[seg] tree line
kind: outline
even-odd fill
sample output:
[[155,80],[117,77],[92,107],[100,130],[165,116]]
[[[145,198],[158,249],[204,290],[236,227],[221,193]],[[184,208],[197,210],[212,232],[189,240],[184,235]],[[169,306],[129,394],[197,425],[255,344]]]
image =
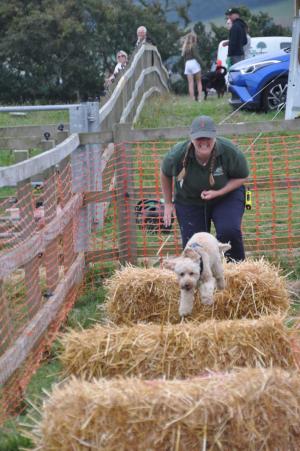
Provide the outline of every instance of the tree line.
[[[191,25],[189,14],[190,0],[182,2],[150,0],[13,0],[7,2],[0,0],[0,26],[1,30],[0,51],[0,103],[5,104],[35,102],[69,102],[98,97],[102,92],[106,70],[114,68],[116,52],[121,49],[129,53],[133,51],[136,38],[136,30],[138,26],[145,25],[156,43],[163,61],[172,55],[180,55],[180,39]],[[225,26],[217,26],[211,23],[211,29],[207,30],[201,21],[192,25],[199,38],[199,51],[202,56],[205,69],[209,68],[214,52],[220,40],[228,38],[228,31]],[[290,30],[275,24],[272,18],[263,12],[253,16],[248,8],[242,7],[243,18],[248,22],[251,36],[290,35]],[[173,8],[181,20],[177,23],[172,23],[167,20],[167,13]]]

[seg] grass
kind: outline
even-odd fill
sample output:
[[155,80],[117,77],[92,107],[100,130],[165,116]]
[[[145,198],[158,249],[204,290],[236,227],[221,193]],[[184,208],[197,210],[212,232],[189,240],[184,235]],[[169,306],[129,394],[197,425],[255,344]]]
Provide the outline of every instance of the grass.
[[69,115],[67,110],[60,110],[56,111],[39,111],[28,112],[23,116],[16,116],[9,113],[0,112],[0,127],[13,127],[17,126],[40,125],[44,125],[65,123],[69,122]]
[[[185,126],[189,126],[194,118],[201,114],[210,116],[218,123],[222,122],[227,123],[250,122],[258,122],[272,120],[276,114],[272,112],[264,113],[260,113],[248,111],[234,111],[228,102],[229,96],[227,93],[222,99],[217,99],[216,96],[209,96],[207,101],[199,102],[193,101],[187,96],[176,96],[171,94],[167,94],[162,97],[156,97],[145,106],[134,128],[155,128]],[[283,119],[285,113],[281,112],[276,119]]]

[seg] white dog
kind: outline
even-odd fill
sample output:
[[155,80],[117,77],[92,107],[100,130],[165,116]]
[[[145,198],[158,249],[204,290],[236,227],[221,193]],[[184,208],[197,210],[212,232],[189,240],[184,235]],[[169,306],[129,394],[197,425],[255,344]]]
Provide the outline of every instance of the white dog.
[[169,259],[164,261],[163,266],[174,271],[178,277],[181,293],[180,297],[179,314],[182,317],[192,313],[194,298],[194,291],[199,284],[199,291],[202,304],[209,305],[213,305],[213,294],[216,285],[218,289],[224,289],[225,283],[222,260],[221,258],[222,252],[225,252],[231,248],[230,244],[225,244],[221,243],[211,234],[203,232],[192,235],[180,257]]

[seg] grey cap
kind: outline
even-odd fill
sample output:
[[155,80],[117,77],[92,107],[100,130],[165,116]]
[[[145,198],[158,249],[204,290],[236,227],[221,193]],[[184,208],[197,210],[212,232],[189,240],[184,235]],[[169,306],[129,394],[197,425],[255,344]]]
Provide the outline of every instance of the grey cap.
[[193,120],[190,130],[190,136],[192,140],[199,138],[215,138],[216,136],[216,126],[214,122],[211,117],[203,115],[199,116]]

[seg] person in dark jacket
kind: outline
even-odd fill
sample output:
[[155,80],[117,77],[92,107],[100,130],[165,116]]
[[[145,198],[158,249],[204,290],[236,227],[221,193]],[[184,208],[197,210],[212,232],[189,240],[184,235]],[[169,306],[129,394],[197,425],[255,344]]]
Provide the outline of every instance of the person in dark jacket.
[[247,25],[240,17],[240,13],[238,9],[234,8],[229,8],[225,13],[227,17],[231,21],[232,25],[229,30],[229,40],[224,42],[222,46],[228,46],[228,57],[230,62],[229,66],[241,61],[245,58],[244,47],[247,43]]
[[[187,77],[188,81],[189,94],[191,98],[197,100],[201,101],[202,92],[201,71],[201,61],[200,56],[198,52],[197,45],[197,37],[195,33],[191,32],[185,37],[182,48],[182,55],[184,59],[185,64],[185,68],[184,72]],[[198,96],[195,96],[194,89],[194,81],[196,81]]]

